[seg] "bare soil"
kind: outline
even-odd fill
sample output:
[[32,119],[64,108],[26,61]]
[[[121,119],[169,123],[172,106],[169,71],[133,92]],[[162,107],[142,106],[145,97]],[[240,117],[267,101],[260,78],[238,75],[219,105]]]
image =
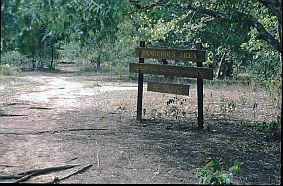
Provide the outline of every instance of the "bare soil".
[[[176,120],[168,114],[168,107],[165,102],[175,95],[146,91],[146,85],[144,91],[143,106],[145,110],[144,121],[140,123],[136,121],[137,82],[121,76],[112,76],[108,74],[95,74],[89,75],[81,74],[66,64],[60,67],[66,71],[53,73],[47,72],[24,72],[18,77],[1,77],[0,98],[0,154],[0,176],[15,174],[28,170],[72,164],[79,164],[74,168],[50,173],[33,177],[25,182],[32,183],[46,183],[53,181],[55,177],[61,178],[89,164],[94,164],[87,170],[61,181],[60,183],[142,183],[199,184],[195,174],[196,168],[202,168],[208,161],[222,159],[224,168],[228,170],[229,162],[237,159],[244,163],[241,167],[240,172],[234,176],[234,184],[259,185],[257,184],[279,185],[281,181],[281,130],[271,130],[269,125],[281,111],[280,105],[274,103],[265,91],[257,87],[248,87],[237,84],[228,85],[224,84],[204,85],[205,130],[197,130],[197,104],[195,83],[191,85],[190,96],[177,96],[181,99],[187,98],[181,108],[187,112],[186,117]],[[0,179],[1,183],[11,183],[16,179]],[[235,107],[229,110],[228,103],[235,103]]]

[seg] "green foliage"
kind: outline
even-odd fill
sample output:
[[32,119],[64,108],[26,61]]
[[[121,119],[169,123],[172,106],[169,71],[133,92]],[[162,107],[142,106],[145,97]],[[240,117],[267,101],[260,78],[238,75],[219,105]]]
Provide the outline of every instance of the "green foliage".
[[220,105],[220,111],[223,117],[226,118],[227,109],[225,103],[221,102]]
[[[155,109],[151,109],[148,114],[149,114],[150,118],[156,120],[154,121],[159,121],[161,119],[162,115],[162,114],[159,110]],[[146,113],[144,109],[144,115]]]
[[240,97],[239,98],[242,105],[243,106],[246,104],[247,100],[246,95],[242,95],[244,94],[240,95]]
[[235,101],[233,100],[227,100],[227,98],[223,97],[221,97],[220,100],[220,112],[223,117],[226,118],[227,115],[230,116],[229,114],[233,113],[234,112],[235,112],[237,105]]
[[232,185],[233,183],[233,179],[234,175],[240,171],[240,167],[243,163],[242,164],[239,160],[235,160],[233,165],[227,170],[223,169],[221,159],[219,160],[213,160],[209,162],[202,168],[197,168],[195,174],[198,179],[200,184],[220,185]]
[[21,71],[19,68],[19,67],[14,66],[10,64],[1,64],[0,67],[0,76],[4,75],[5,76],[9,76],[18,75]]
[[269,123],[263,122],[262,123],[258,122],[255,124],[255,128],[257,131],[266,132],[272,133],[275,132],[279,132],[281,129],[281,117],[278,117],[277,119]]
[[187,100],[186,98],[180,98],[176,96],[172,98],[171,98],[166,101],[166,106],[165,115],[169,115],[167,116],[172,117],[177,120],[178,120],[182,117],[186,117],[187,113],[187,112],[184,106],[184,103],[188,101]]
[[[237,80],[244,75],[249,78],[250,86],[256,87],[257,83],[252,79],[258,79],[270,94],[271,98],[277,105],[280,100],[282,90],[280,75],[281,64],[278,51],[262,35],[263,33],[255,26],[261,24],[266,31],[277,41],[279,40],[280,24],[275,16],[261,2],[253,0],[233,1],[210,1],[206,0],[178,1],[171,0],[154,2],[147,0],[126,1],[108,0],[91,1],[87,0],[46,0],[42,1],[20,0],[2,0],[1,5],[1,55],[11,51],[17,51],[32,61],[24,59],[11,60],[6,64],[13,64],[17,65],[25,61],[39,68],[45,67],[54,68],[56,59],[75,61],[84,71],[100,71],[135,76],[128,73],[128,63],[137,61],[134,50],[141,40],[145,40],[147,47],[186,48],[195,48],[197,42],[201,42],[206,52],[206,60],[203,65],[213,67],[215,72],[219,70],[224,79],[228,77]],[[236,104],[231,102],[228,106],[221,103],[221,111],[225,116],[227,112],[235,110]],[[182,111],[180,112],[171,104],[167,115],[182,116]],[[172,64],[191,66],[196,64],[191,62],[178,61],[171,60]],[[252,21],[247,21],[246,17],[251,17],[259,23],[255,25]],[[223,68],[218,67],[222,61]],[[242,103],[246,102],[242,98]]]
[[79,43],[71,42],[70,43],[62,44],[61,48],[58,51],[60,58],[61,61],[66,62],[76,62],[78,64],[82,62],[80,59],[81,49],[80,51],[80,46],[77,44]]
[[[9,1],[1,1],[1,37],[1,51],[8,51],[16,49],[22,53],[27,55],[34,60],[34,64],[40,67],[47,66],[54,68],[54,61],[58,56],[57,50],[62,45],[73,41],[80,44],[82,47],[86,47],[88,52],[91,52],[101,48],[109,40],[114,41],[116,33],[118,29],[117,25],[122,22],[128,6],[124,1],[103,0],[97,1],[90,1],[86,0],[82,1],[73,0],[69,1],[61,0],[35,1],[30,1],[13,0]],[[104,61],[104,55],[100,56]],[[99,49],[98,53],[103,53]],[[94,60],[92,58],[88,60]]]
[[266,79],[268,80],[264,80],[263,83],[265,85],[263,85],[268,92],[273,102],[277,104],[279,106],[280,99],[282,95],[282,81],[281,83],[280,79]]
[[176,120],[180,120],[181,118],[185,118],[187,115],[187,109],[185,106],[186,101],[187,103],[187,99],[185,98],[181,98],[176,95],[172,98],[170,98],[167,100],[166,101],[166,105],[165,109],[152,109],[145,112],[143,113],[149,115],[150,118],[158,121],[159,120],[163,117],[165,117]]
[[31,60],[24,55],[23,55],[17,51],[8,51],[10,52],[6,52],[2,54],[1,55],[1,64],[7,64],[17,66],[21,66],[23,64],[27,64],[31,63]]
[[1,108],[0,109],[0,117],[3,116],[7,115],[6,114],[5,111]]
[[272,134],[272,133],[276,133],[281,132],[281,113],[278,113],[275,119],[270,122],[255,122],[255,121],[251,123],[251,122],[246,121],[242,120],[240,122],[240,127],[241,129],[252,128],[257,131],[264,132]]
[[235,111],[236,105],[236,104],[234,100],[230,100],[228,103],[228,111],[231,112]]

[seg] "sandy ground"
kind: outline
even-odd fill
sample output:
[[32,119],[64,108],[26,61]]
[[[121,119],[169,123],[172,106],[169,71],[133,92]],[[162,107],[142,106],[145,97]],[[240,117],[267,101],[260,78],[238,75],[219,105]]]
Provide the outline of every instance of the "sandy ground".
[[[80,165],[74,168],[32,177],[26,182],[33,183],[46,183],[52,181],[56,177],[61,178],[87,165],[93,164],[90,168],[81,174],[77,174],[61,181],[61,183],[172,183],[198,184],[198,180],[194,174],[196,169],[204,166],[208,161],[221,158],[227,168],[229,162],[237,159],[244,163],[241,168],[240,173],[234,176],[234,184],[279,184],[281,180],[281,130],[276,132],[261,128],[255,123],[268,124],[275,118],[279,108],[275,103],[271,102],[266,92],[259,89],[255,90],[239,85],[207,85],[204,90],[205,122],[206,129],[201,131],[196,129],[196,93],[195,84],[191,85],[190,97],[178,96],[179,99],[187,98],[182,108],[187,113],[186,117],[176,120],[165,113],[169,111],[166,101],[175,95],[149,92],[144,89],[144,122],[140,123],[135,120],[136,112],[137,82],[123,78],[101,74],[92,76],[80,75],[76,72],[69,73],[25,72],[19,77],[1,77],[1,94],[0,103],[1,109],[7,116],[0,116],[0,176],[14,174],[28,170],[71,164]],[[237,106],[229,112],[229,103],[234,102]],[[0,180],[0,182],[12,182],[16,179]],[[252,107],[257,102],[256,110]]]

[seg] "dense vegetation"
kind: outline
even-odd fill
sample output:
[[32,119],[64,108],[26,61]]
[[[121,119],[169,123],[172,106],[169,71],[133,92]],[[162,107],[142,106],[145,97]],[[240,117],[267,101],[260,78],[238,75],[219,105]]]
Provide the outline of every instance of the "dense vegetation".
[[[120,1],[112,0],[48,0],[44,1],[38,0],[1,0],[1,72],[10,68],[54,69],[57,62],[76,62],[84,71],[99,71],[123,74],[128,74],[128,62],[135,60],[134,48],[138,46],[140,40],[145,40],[147,46],[156,47],[187,48],[194,48],[197,43],[202,43],[207,55],[205,65],[214,68],[216,79],[230,78],[243,80],[258,79],[270,91],[277,100],[280,96],[281,82],[280,78],[282,62],[280,57],[282,52],[281,38],[282,32],[282,0],[267,1],[263,0],[234,0],[230,1],[184,0],[177,1],[173,0],[124,0]],[[170,61],[170,63],[183,63],[179,61]]]
[[[46,70],[53,71],[58,63],[66,62],[74,63],[79,66],[82,72],[119,74],[135,78],[137,77],[128,71],[129,62],[137,61],[135,50],[140,41],[145,41],[147,47],[190,49],[195,48],[200,42],[206,52],[205,67],[210,67],[214,69],[214,80],[206,80],[205,83],[242,83],[253,86],[259,86],[267,91],[276,108],[282,109],[282,0],[276,0],[139,0],[1,0],[1,47],[0,78],[4,75],[16,75],[25,69],[34,70]],[[197,169],[196,175],[202,184],[228,184],[232,183],[233,174],[238,173],[241,164],[238,160],[227,170],[221,168],[222,162],[213,160],[201,168]],[[156,121],[163,114],[169,117],[174,116],[176,120],[187,113],[182,104],[187,100],[175,97],[168,100],[164,113],[156,109],[143,111]],[[256,100],[252,100],[253,102],[250,108],[256,130],[269,132],[281,128],[281,110],[270,124],[255,122],[258,104]],[[236,104],[233,100],[226,100],[223,96],[219,104],[221,114],[224,118],[235,110]],[[195,63],[186,62],[178,60],[155,61],[155,63],[167,63],[177,65],[195,66]],[[243,128],[251,125],[242,119],[239,126]],[[239,99],[244,105],[248,98],[240,94]],[[7,116],[1,108],[0,116]],[[253,148],[251,145],[244,148]]]

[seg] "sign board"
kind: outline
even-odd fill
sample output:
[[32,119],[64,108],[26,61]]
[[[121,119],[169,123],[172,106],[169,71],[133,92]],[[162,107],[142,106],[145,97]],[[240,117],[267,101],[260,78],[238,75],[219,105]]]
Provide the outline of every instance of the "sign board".
[[137,57],[142,58],[151,58],[164,59],[183,60],[199,62],[204,62],[205,60],[205,51],[201,50],[197,50],[179,49],[172,49],[152,48],[145,48],[140,47],[136,48],[136,53]]
[[[129,63],[129,71],[134,73],[138,73],[138,85],[137,108],[137,120],[142,122],[142,113],[143,81],[144,74],[150,74],[163,75],[184,77],[193,78],[197,78],[197,99],[198,115],[197,113],[198,127],[199,129],[203,129],[203,125],[204,121],[203,116],[203,79],[213,80],[213,68],[204,68],[203,63],[205,60],[205,52],[202,48],[202,44],[198,42],[196,46],[197,50],[177,49],[150,48],[145,48],[145,41],[141,41],[139,46],[136,50],[136,54],[139,59],[139,63]],[[147,86],[147,90],[157,92],[167,93],[183,95],[189,95],[189,85],[173,84],[166,83],[148,82]],[[190,67],[155,64],[144,64],[144,58],[167,59],[177,60],[192,61],[196,62],[196,67]]]
[[189,89],[190,85],[175,84],[163,83],[152,82],[148,82],[147,85],[147,91],[159,92],[164,93],[176,94],[181,95],[189,95]]
[[212,80],[213,78],[213,69],[209,68],[199,67],[188,67],[178,66],[166,65],[154,64],[134,63],[129,63],[129,70],[130,72],[148,74],[165,75],[169,75],[182,77],[197,78],[204,79],[208,79]]

